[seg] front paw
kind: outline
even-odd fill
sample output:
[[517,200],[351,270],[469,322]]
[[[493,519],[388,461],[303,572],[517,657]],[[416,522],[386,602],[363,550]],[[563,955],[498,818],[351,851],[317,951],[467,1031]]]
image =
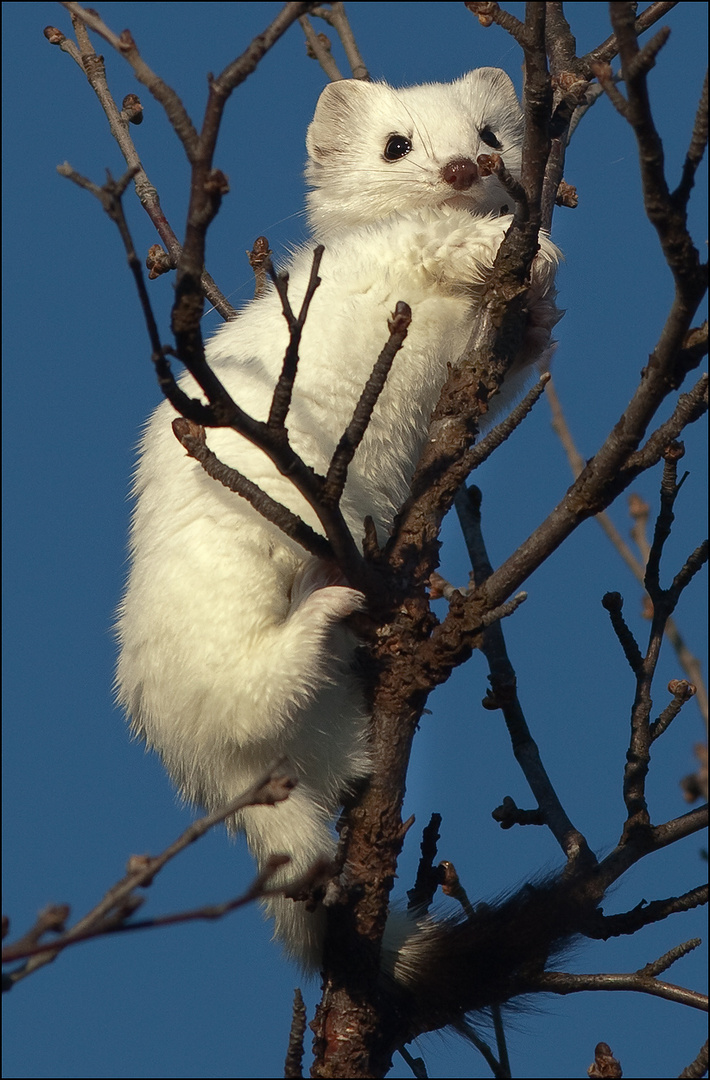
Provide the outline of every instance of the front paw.
[[340,621],[365,607],[365,599],[362,593],[350,587],[340,568],[333,561],[315,558],[311,558],[305,563],[297,574],[292,587],[291,598],[291,613],[289,618],[303,614],[306,609],[312,615],[326,622]]

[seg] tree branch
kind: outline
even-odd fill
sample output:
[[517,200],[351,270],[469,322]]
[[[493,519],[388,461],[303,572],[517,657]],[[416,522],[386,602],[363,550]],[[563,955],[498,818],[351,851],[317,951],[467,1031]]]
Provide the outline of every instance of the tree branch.
[[[196,820],[171,844],[158,856],[132,857],[126,876],[114,885],[94,908],[49,946],[36,944],[30,948],[26,948],[26,939],[2,949],[3,964],[29,956],[27,963],[7,976],[8,988],[40,967],[52,962],[61,950],[76,942],[117,930],[143,901],[135,893],[136,889],[150,885],[165,865],[212,828],[247,806],[270,805],[286,800],[298,781],[284,758],[274,763],[267,772],[245,791],[222,807]],[[238,906],[253,898],[251,891],[234,903]],[[263,876],[259,874],[252,888],[263,888]],[[272,867],[268,876],[277,868]]]

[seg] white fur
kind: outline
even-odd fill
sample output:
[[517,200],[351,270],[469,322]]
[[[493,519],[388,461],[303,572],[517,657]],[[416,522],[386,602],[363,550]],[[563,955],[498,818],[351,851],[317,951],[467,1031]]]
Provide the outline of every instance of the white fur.
[[[332,823],[344,793],[368,773],[367,719],[352,661],[355,642],[342,621],[363,599],[235,495],[210,478],[183,450],[170,430],[175,411],[165,402],[151,416],[142,439],[135,481],[130,576],[119,614],[118,699],[131,717],[133,730],[159,753],[184,797],[212,809],[244,790],[278,754],[287,754],[298,771],[300,784],[284,804],[241,811],[237,818],[259,863],[276,851],[291,855],[281,880],[303,873],[319,855],[335,852]],[[308,132],[309,213],[315,241],[326,244],[317,291],[304,329],[293,403],[286,422],[293,447],[322,474],[388,334],[387,321],[399,299],[410,303],[412,325],[348,474],[342,511],[359,542],[366,514],[372,516],[383,539],[408,488],[448,366],[457,362],[477,317],[477,292],[512,219],[499,213],[511,201],[494,177],[477,180],[468,191],[454,191],[441,174],[448,162],[490,152],[478,134],[486,124],[496,133],[509,171],[519,171],[522,120],[511,82],[500,70],[480,69],[451,84],[398,89],[346,80],[325,88]],[[272,289],[220,329],[206,348],[208,361],[242,408],[264,421],[289,337],[278,298]],[[318,529],[314,513],[263,453],[230,430],[209,430],[208,443],[215,453]],[[302,963],[318,964],[321,916],[292,901],[270,901],[278,935]],[[555,320],[553,281],[560,254],[545,237],[533,268],[531,323],[540,326],[537,359],[549,355],[549,332]],[[306,287],[312,258],[310,246],[297,253],[288,266],[290,301],[297,311]],[[412,150],[398,161],[385,161],[382,150],[393,132],[411,139]],[[182,386],[197,393],[189,376]]]

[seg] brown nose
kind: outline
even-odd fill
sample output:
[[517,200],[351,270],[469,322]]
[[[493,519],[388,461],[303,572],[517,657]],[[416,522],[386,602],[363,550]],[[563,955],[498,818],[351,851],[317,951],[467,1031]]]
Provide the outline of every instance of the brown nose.
[[469,158],[459,158],[451,161],[444,166],[441,171],[442,178],[457,191],[461,191],[468,190],[478,178],[478,169],[475,163]]

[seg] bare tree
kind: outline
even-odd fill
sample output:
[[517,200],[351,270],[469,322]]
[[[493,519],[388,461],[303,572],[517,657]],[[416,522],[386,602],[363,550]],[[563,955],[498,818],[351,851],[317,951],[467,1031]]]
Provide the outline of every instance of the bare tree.
[[[632,3],[612,3],[610,37],[580,56],[561,3],[527,3],[524,22],[494,4],[466,4],[483,28],[499,25],[523,52],[526,131],[522,179],[514,182],[496,154],[486,163],[508,187],[516,214],[487,287],[485,314],[458,367],[451,372],[431,421],[430,436],[388,545],[381,550],[372,534],[361,553],[346,526],[338,506],[348,468],[410,321],[405,303],[392,315],[387,342],[325,477],[319,477],[288,443],[287,410],[298,362],[298,341],[317,282],[318,254],[314,259],[312,286],[300,313],[291,311],[286,284],[270,268],[267,243],[256,242],[251,258],[259,291],[271,273],[291,330],[291,343],[273,400],[271,424],[260,424],[240,410],[205,362],[200,323],[206,298],[228,319],[235,310],[205,268],[205,239],[229,185],[215,163],[217,138],[228,98],[255,69],[266,52],[299,21],[312,56],[331,80],[343,77],[327,37],[338,37],[353,78],[369,77],[341,4],[289,3],[248,48],[211,81],[202,127],[194,123],[173,88],[153,72],[128,31],[118,35],[93,11],[68,2],[76,39],[51,26],[45,36],[80,65],[103,107],[127,165],[125,176],[98,186],[67,165],[59,171],[97,197],[118,228],[140,298],[159,384],[180,415],[174,434],[205,469],[315,554],[335,559],[349,581],[368,596],[369,622],[361,628],[369,650],[375,768],[370,783],[341,821],[340,872],[324,885],[332,898],[322,997],[313,1025],[316,1037],[313,1076],[383,1076],[398,1048],[418,1075],[425,1075],[405,1047],[414,1037],[452,1022],[451,1013],[436,999],[383,1009],[379,977],[379,946],[405,832],[402,809],[411,745],[430,693],[477,650],[490,668],[484,708],[500,712],[535,805],[526,810],[507,796],[493,814],[503,828],[540,825],[551,832],[566,861],[548,896],[573,911],[568,934],[600,939],[629,934],[707,901],[702,886],[672,896],[673,882],[650,902],[609,917],[599,907],[609,889],[635,864],[706,826],[706,806],[655,824],[646,789],[652,746],[701,687],[698,667],[670,621],[680,597],[708,558],[702,543],[677,567],[664,556],[681,487],[682,433],[707,410],[707,378],[693,375],[707,350],[707,327],[696,320],[707,274],[687,227],[688,205],[707,139],[707,81],[702,91],[684,162],[666,166],[648,95],[648,79],[669,34],[662,22],[675,4],[654,2],[638,16]],[[575,190],[563,180],[566,148],[580,121],[600,96],[605,94],[637,143],[645,209],[674,282],[674,295],[656,345],[629,404],[590,461],[576,461],[566,434],[576,478],[526,540],[495,569],[485,549],[481,495],[468,479],[518,428],[548,386],[543,378],[506,420],[476,444],[476,423],[502,382],[525,326],[519,298],[543,229],[550,228],[555,206],[574,206]],[[640,645],[625,618],[620,593],[608,592],[602,600],[634,682],[622,793],[625,811],[615,846],[599,859],[554,788],[523,710],[501,623],[526,599],[520,588],[589,517],[601,516],[644,471],[663,468],[653,536],[647,545],[638,532],[636,565],[648,597],[650,629],[647,645]],[[172,921],[216,917],[269,891],[268,873],[237,898],[218,907],[137,922],[138,889],[168,861],[165,855],[135,866],[94,911],[66,930],[67,911],[57,906],[7,950],[7,961],[25,961],[8,978],[12,985],[81,939]],[[136,93],[114,102],[91,33],[119,53],[166,112],[192,171],[187,226],[182,239],[171,226],[130,132],[144,108]],[[702,995],[660,977],[695,941],[677,945],[639,971],[585,975],[546,970],[546,957],[525,965],[512,994],[633,990],[699,1009],[708,1007]],[[230,427],[257,443],[293,480],[317,512],[324,535],[315,532],[215,458],[209,449],[209,428]],[[150,277],[175,272],[174,345],[163,345],[150,293],[123,211],[123,197],[132,183],[162,242],[149,255]],[[410,897],[412,907],[427,909],[439,886],[477,919],[451,862],[437,863],[437,822],[425,830],[420,871]],[[472,564],[470,583],[454,587],[437,573],[440,529],[445,516],[455,506]],[[652,687],[665,634],[688,675],[669,684],[669,704],[654,711]],[[493,1008],[494,1050],[463,1020],[459,1023],[497,1077],[511,1075],[500,1014]],[[297,1002],[285,1075],[299,1076],[304,1022]],[[209,404],[192,401],[176,383],[170,359],[177,358],[197,380]],[[620,1075],[612,1050],[600,1042],[589,1075]],[[246,801],[288,797],[288,783],[271,787],[281,769]],[[686,1075],[703,1075],[703,1051],[687,1047]],[[236,808],[232,805],[176,845],[169,857]],[[328,868],[316,867],[303,888],[318,889]],[[432,613],[431,598],[444,597],[448,608],[440,619]]]

